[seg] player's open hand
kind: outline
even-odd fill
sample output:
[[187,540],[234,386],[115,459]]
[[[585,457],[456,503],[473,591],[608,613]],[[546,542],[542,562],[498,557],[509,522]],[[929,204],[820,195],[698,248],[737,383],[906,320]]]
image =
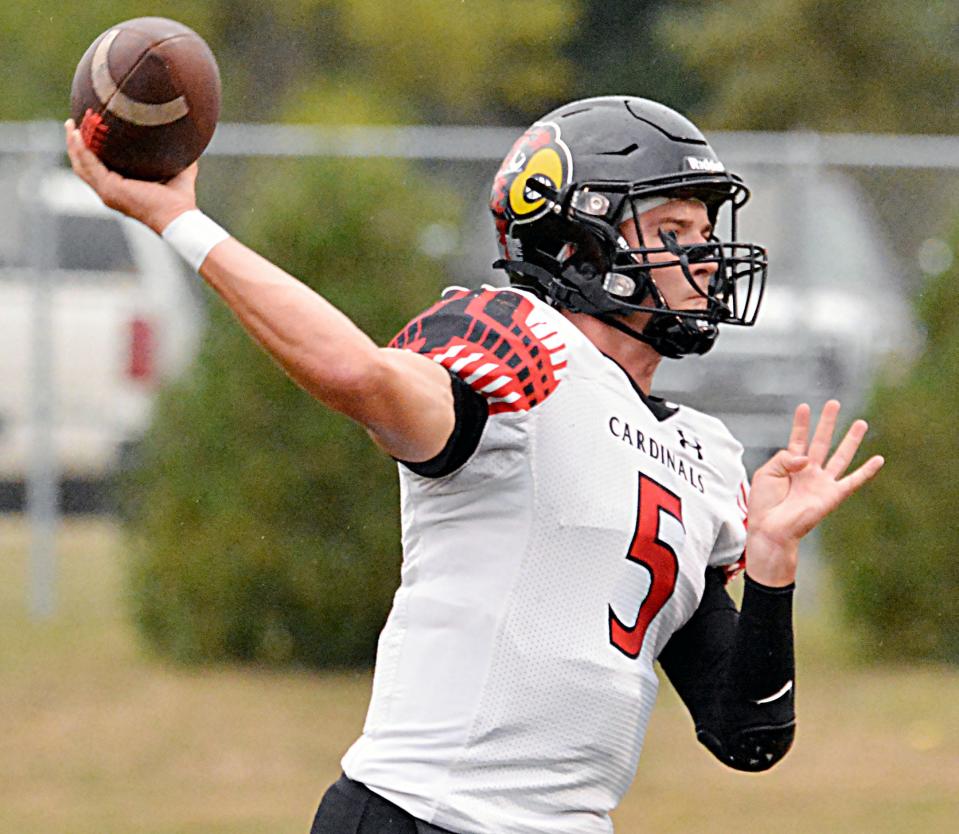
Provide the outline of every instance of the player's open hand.
[[65,124],[66,149],[74,172],[95,190],[105,205],[142,222],[159,234],[176,217],[185,211],[196,208],[195,185],[198,167],[196,162],[165,184],[129,179],[106,168],[96,155],[88,148],[74,122],[71,118]]
[[805,404],[800,405],[795,413],[789,444],[755,473],[748,505],[749,532],[747,543],[747,572],[757,581],[770,585],[785,585],[794,581],[799,540],[846,499],[878,473],[884,462],[882,456],[874,456],[849,474],[845,474],[868,429],[865,420],[856,420],[830,457],[830,451],[840,405],[835,399],[824,405],[814,436],[809,442],[810,408]]

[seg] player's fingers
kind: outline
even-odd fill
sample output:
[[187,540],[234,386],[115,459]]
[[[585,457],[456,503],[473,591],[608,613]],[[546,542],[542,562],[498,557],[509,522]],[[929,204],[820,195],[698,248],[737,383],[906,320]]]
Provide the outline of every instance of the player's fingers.
[[64,123],[64,140],[67,154],[72,167],[73,163],[73,155],[71,151],[71,140],[72,134],[75,129],[75,125],[72,119],[67,119]]
[[82,140],[79,135],[79,131],[74,130],[68,137],[67,144],[67,151],[70,162],[75,173],[83,180],[92,186],[95,174],[85,156],[84,151],[85,149]]
[[87,145],[79,129],[74,128],[67,136],[67,151],[74,171],[82,179],[97,193],[106,206],[120,210],[123,177],[109,170]]
[[787,450],[781,450],[768,461],[763,468],[770,475],[777,477],[785,477],[800,471],[808,464],[809,458],[804,455],[796,455]]
[[786,448],[795,455],[804,455],[807,449],[808,433],[810,421],[810,406],[806,403],[802,403],[796,408],[789,441]]
[[852,494],[874,477],[880,470],[885,462],[883,457],[878,455],[871,458],[860,467],[838,482],[842,490],[841,494],[843,500]]
[[78,165],[79,167],[79,159],[77,149],[76,135],[78,132],[72,119],[68,119],[64,124],[65,136],[65,142],[67,154],[73,168],[79,175]]
[[809,462],[809,457],[804,455],[799,456],[792,456],[784,461],[784,466],[787,471],[792,474],[799,472],[807,466]]
[[[81,178],[95,187],[95,181],[102,176],[101,171],[106,171],[96,156],[86,145],[79,130],[74,126],[67,130],[66,138],[67,146],[67,152],[74,170]],[[71,125],[72,119],[66,124]]]
[[828,401],[823,407],[816,430],[808,450],[808,455],[812,461],[821,465],[824,463],[832,442],[832,438],[840,408],[840,403],[834,399]]
[[845,471],[854,457],[868,429],[868,424],[863,420],[857,420],[851,426],[825,467],[825,471],[835,478],[840,477]]

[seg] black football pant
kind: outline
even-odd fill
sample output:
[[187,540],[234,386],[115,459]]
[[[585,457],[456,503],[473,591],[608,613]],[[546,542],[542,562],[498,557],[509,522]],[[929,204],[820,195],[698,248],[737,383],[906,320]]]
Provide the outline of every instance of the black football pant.
[[310,834],[454,834],[448,831],[416,819],[394,804],[370,790],[366,786],[343,775],[327,791],[322,800],[312,825]]

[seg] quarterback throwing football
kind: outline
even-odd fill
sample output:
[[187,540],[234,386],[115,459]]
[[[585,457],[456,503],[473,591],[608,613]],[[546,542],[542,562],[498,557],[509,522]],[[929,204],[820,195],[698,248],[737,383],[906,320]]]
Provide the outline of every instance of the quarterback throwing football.
[[[371,704],[363,733],[343,759],[344,776],[326,792],[313,824],[313,834],[609,834],[610,815],[634,777],[657,686],[657,660],[692,714],[699,740],[726,766],[750,772],[770,768],[789,750],[795,727],[791,600],[800,538],[881,469],[880,456],[845,474],[867,429],[857,420],[830,455],[839,403],[827,402],[812,432],[808,406],[798,406],[788,444],[747,481],[740,445],[716,418],[651,397],[652,378],[662,358],[707,353],[722,327],[753,324],[766,280],[766,250],[735,240],[735,216],[749,195],[743,181],[726,170],[698,129],[681,115],[655,102],[628,96],[575,101],[543,117],[517,140],[495,178],[490,202],[509,288],[453,289],[381,349],[319,295],[233,238],[195,208],[195,165],[165,185],[127,180],[104,168],[68,121],[67,146],[74,169],[110,205],[161,233],[223,298],[252,336],[314,397],[362,424],[383,451],[400,461],[404,558],[401,584],[379,642]],[[745,589],[740,613],[725,590],[725,579],[745,565]],[[722,242],[714,233],[721,212],[731,212],[732,240]]]

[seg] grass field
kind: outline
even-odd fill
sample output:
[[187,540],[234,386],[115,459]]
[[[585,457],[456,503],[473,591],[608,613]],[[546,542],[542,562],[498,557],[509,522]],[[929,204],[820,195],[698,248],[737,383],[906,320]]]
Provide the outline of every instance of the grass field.
[[[59,612],[50,623],[33,624],[26,615],[27,531],[21,518],[0,517],[0,829],[1,834],[306,834],[321,791],[338,774],[338,760],[361,727],[370,688],[368,674],[281,673],[231,667],[184,670],[149,658],[124,618],[121,539],[112,525],[96,520],[70,520],[64,525],[60,542]],[[959,832],[959,670],[936,668],[859,668],[849,662],[850,648],[836,637],[842,631],[822,615],[814,622],[800,622],[799,689],[800,730],[794,751],[769,774],[747,775],[724,770],[699,749],[683,709],[666,686],[652,723],[637,781],[616,815],[617,834],[695,832],[871,832]]]

